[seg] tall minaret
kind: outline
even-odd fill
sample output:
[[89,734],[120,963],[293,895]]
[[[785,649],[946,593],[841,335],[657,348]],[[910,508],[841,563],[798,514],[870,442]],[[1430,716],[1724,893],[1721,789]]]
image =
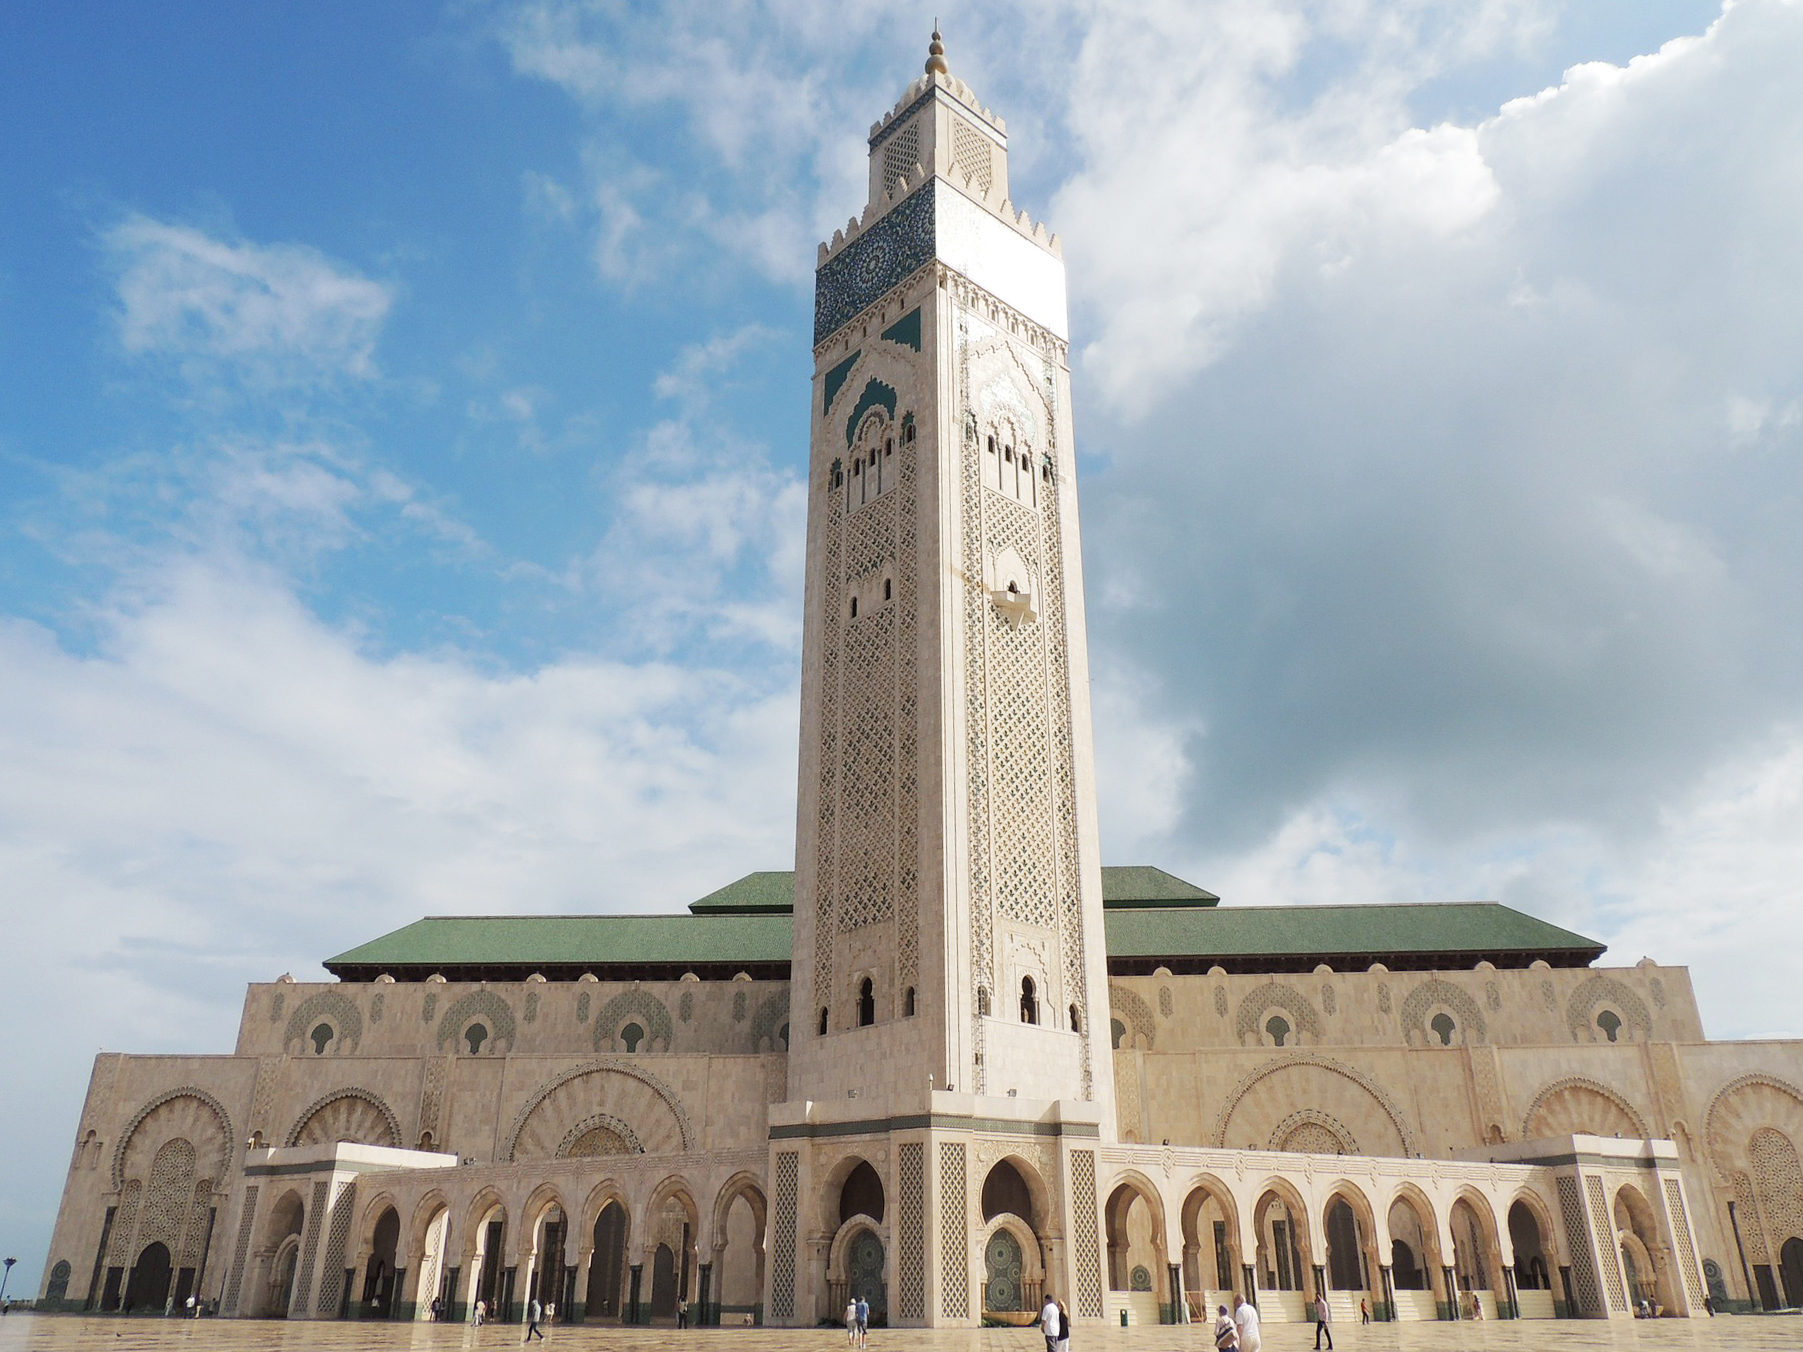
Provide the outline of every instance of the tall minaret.
[[1113,1105],[1088,676],[1069,385],[1065,278],[1058,241],[1010,202],[1005,127],[948,68],[938,32],[924,73],[869,133],[869,203],[819,251],[816,291],[789,1100],[881,1099],[924,1104],[928,1086],[991,1097],[1089,1102],[1112,1137]]

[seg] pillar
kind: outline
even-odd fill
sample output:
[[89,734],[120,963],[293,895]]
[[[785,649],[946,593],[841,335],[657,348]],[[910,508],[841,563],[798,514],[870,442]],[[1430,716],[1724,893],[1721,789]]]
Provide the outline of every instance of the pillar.
[[1388,1322],[1395,1322],[1396,1318],[1394,1277],[1392,1265],[1380,1265],[1380,1280],[1382,1303],[1381,1310],[1374,1313],[1376,1317]]
[[698,1267],[698,1283],[694,1322],[701,1326],[707,1326],[717,1321],[710,1316],[711,1278],[713,1269],[712,1263],[701,1263]]
[[1441,1264],[1441,1272],[1445,1297],[1443,1318],[1454,1321],[1461,1319],[1459,1296],[1453,1266]]
[[1256,1309],[1258,1305],[1258,1288],[1255,1264],[1242,1262],[1242,1278],[1246,1301]]
[[643,1263],[629,1265],[629,1291],[628,1310],[626,1322],[635,1325],[640,1323],[640,1306]]

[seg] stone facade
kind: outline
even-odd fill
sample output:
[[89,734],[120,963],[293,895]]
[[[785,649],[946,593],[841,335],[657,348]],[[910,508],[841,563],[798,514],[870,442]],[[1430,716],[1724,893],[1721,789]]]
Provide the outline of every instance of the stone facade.
[[1715,1302],[1803,1305],[1803,1043],[1708,1043],[1684,968],[1555,966],[1526,952],[1409,971],[1326,954],[1313,971],[1207,969],[1192,949],[1179,976],[1139,955],[1111,975],[1099,869],[1062,260],[1056,241],[1009,202],[1006,132],[936,54],[871,134],[870,203],[819,255],[793,955],[788,980],[754,979],[714,954],[681,979],[600,980],[560,957],[552,982],[515,952],[492,955],[501,979],[449,982],[428,963],[339,983],[252,985],[231,1056],[97,1057],[40,1294],[48,1309],[155,1310],[195,1292],[231,1316],[465,1318],[476,1304],[511,1320],[535,1297],[574,1321],[670,1319],[685,1301],[697,1322],[813,1325],[864,1294],[880,1320],[919,1327],[1024,1319],[1050,1293],[1082,1320],[1175,1319],[1247,1291],[1271,1319],[1297,1318],[1317,1290],[1352,1318],[1361,1300],[1380,1318],[1690,1315]]

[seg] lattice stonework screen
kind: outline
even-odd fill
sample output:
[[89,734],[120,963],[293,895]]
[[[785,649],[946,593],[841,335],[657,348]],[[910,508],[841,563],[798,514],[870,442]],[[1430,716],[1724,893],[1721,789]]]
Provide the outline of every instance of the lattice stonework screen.
[[909,174],[920,158],[919,119],[914,119],[892,133],[883,150],[883,172],[885,193],[892,190],[896,184]]
[[953,119],[953,141],[954,161],[960,173],[971,179],[972,190],[981,196],[987,196],[993,181],[993,157],[988,139],[967,123]]
[[966,1149],[963,1143],[943,1142],[939,1145],[941,1315],[947,1318],[967,1318],[969,1314],[969,1259],[968,1255],[969,1209],[966,1170]]
[[1085,1318],[1101,1318],[1104,1312],[1101,1274],[1094,1151],[1076,1150],[1070,1153],[1072,1222],[1077,1314]]
[[311,1203],[305,1214],[305,1228],[297,1271],[298,1284],[291,1298],[295,1302],[291,1308],[297,1311],[303,1310],[307,1294],[312,1288],[320,1235],[326,1224],[326,1206],[330,1186],[328,1181],[316,1181],[313,1186]]
[[257,1204],[260,1190],[259,1185],[251,1184],[246,1189],[239,1231],[234,1248],[232,1264],[224,1297],[223,1308],[228,1313],[235,1312],[238,1308],[245,1265],[252,1236]]
[[1667,1209],[1688,1302],[1694,1307],[1700,1307],[1704,1298],[1704,1291],[1698,1267],[1682,1190],[1678,1180],[1669,1178],[1664,1181]]
[[1625,1312],[1629,1307],[1618,1250],[1601,1179],[1595,1176],[1586,1176],[1585,1181],[1605,1282],[1612,1309]]
[[798,1194],[799,1156],[794,1152],[782,1152],[777,1155],[775,1172],[771,1264],[771,1317],[780,1321],[793,1320],[795,1309],[796,1242]]
[[1576,1178],[1558,1177],[1556,1183],[1568,1249],[1573,1259],[1572,1270],[1575,1299],[1582,1315],[1603,1314],[1602,1298],[1596,1281],[1596,1266],[1582,1197]]
[[897,1316],[903,1320],[920,1320],[925,1318],[925,1229],[924,1146],[917,1142],[905,1142],[898,1147],[897,1265]]
[[354,1181],[340,1188],[333,1202],[330,1229],[324,1259],[324,1268],[314,1306],[315,1313],[328,1315],[336,1312],[344,1291],[344,1262],[356,1201],[356,1185]]

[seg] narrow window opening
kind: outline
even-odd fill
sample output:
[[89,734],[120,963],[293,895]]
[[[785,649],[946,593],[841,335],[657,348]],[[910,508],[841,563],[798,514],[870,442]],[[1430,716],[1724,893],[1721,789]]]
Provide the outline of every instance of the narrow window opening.
[[850,617],[854,619],[858,617],[858,600],[854,595],[850,602]]
[[1597,1016],[1596,1023],[1604,1032],[1610,1042],[1617,1042],[1619,1033],[1622,1026],[1622,1020],[1614,1011],[1605,1009]]
[[470,1054],[479,1054],[482,1047],[489,1035],[489,1031],[482,1023],[474,1023],[465,1031],[464,1038],[468,1046]]
[[861,476],[862,470],[862,458],[854,459],[852,471],[854,476]]
[[1450,1046],[1456,1026],[1453,1019],[1445,1011],[1435,1015],[1428,1027],[1438,1036],[1441,1045]]
[[1118,1051],[1121,1047],[1127,1031],[1123,1022],[1118,1019],[1110,1019],[1111,1046]]
[[871,978],[865,978],[861,983],[859,991],[859,1026],[872,1026],[875,1021],[875,1007],[874,984]]
[[1020,1001],[1020,1016],[1023,1023],[1035,1024],[1039,1023],[1039,1009],[1035,984],[1032,977],[1022,977]]
[[914,1017],[916,1010],[916,992],[914,987],[908,987],[905,992],[904,1001],[904,1017]]
[[1274,1015],[1266,1022],[1266,1030],[1272,1037],[1274,1046],[1283,1047],[1291,1030],[1291,1025],[1280,1015]]
[[645,1031],[641,1025],[632,1021],[623,1027],[620,1034],[620,1039],[628,1053],[634,1053],[645,1037]]
[[987,452],[993,456],[996,452],[996,444],[995,439],[992,435],[987,438]]
[[828,1030],[828,1007],[822,1007],[819,1012],[818,1026],[820,1035],[824,1036]]
[[1082,1031],[1079,1011],[1077,1005],[1073,1003],[1069,1008],[1069,1027],[1071,1031],[1080,1033]]
[[904,429],[904,441],[911,444],[915,440],[916,432],[914,424],[910,422]]
[[892,600],[892,579],[884,579],[884,601]]
[[893,437],[885,439],[884,452],[885,456],[889,456],[893,454],[894,444]]
[[1012,446],[1004,449],[1004,461],[1011,465],[1014,463],[1014,454]]
[[990,1012],[990,1001],[988,989],[980,986],[977,991],[977,1013],[981,1016],[987,1016]]
[[334,1036],[334,1031],[330,1024],[322,1023],[313,1028],[309,1036],[314,1045],[316,1055],[322,1055]]

